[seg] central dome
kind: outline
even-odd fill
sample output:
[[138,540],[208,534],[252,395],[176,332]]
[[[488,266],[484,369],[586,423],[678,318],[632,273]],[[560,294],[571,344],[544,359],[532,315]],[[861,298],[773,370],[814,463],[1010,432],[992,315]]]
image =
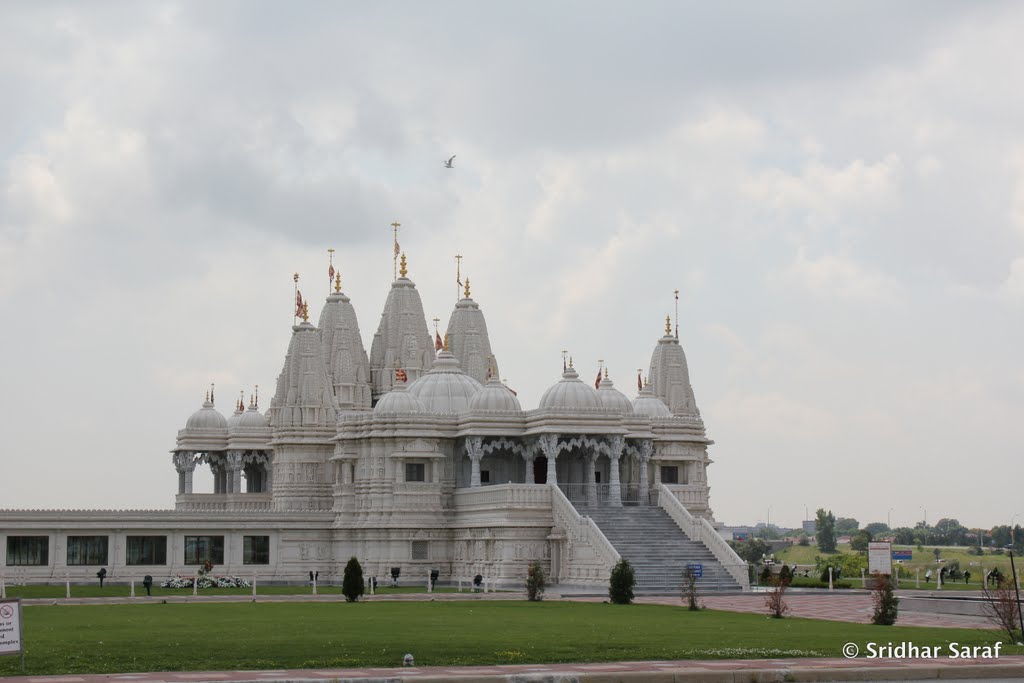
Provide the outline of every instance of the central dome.
[[602,404],[597,391],[587,384],[581,381],[575,369],[570,366],[563,372],[562,379],[545,391],[540,401],[539,407],[543,409],[562,408],[560,409],[601,408]]
[[457,359],[448,351],[442,351],[438,355],[430,371],[409,385],[409,393],[419,399],[428,413],[458,413],[467,410],[471,398],[483,388],[479,382],[463,372]]

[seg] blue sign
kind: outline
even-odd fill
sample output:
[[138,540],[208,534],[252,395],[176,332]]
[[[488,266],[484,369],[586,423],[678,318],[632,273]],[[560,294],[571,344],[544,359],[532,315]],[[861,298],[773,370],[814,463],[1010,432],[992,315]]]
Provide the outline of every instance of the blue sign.
[[703,573],[703,568],[702,564],[688,564],[687,569],[697,578],[701,578]]
[[892,550],[891,552],[892,560],[897,561],[908,561],[912,560],[912,550]]

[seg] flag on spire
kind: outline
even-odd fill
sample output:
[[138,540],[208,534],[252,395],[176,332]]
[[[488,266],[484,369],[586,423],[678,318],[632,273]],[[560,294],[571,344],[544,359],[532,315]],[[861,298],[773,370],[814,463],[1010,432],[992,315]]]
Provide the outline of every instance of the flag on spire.
[[596,379],[595,380],[595,384],[594,382],[595,389],[598,389],[601,382],[602,374],[602,372],[600,368],[599,368]]
[[641,373],[638,372],[637,382],[638,390],[638,391],[642,391],[643,387],[643,386],[641,378]]
[[303,301],[301,293],[299,290],[296,290],[296,311],[295,316],[297,317],[303,315]]
[[335,275],[335,270],[333,266],[333,264],[331,264],[329,268],[329,280],[333,280]]
[[400,247],[398,242],[396,238],[395,240],[394,245],[394,255],[397,257],[400,253]]
[[439,333],[435,330],[435,352],[440,351],[443,347],[443,343]]

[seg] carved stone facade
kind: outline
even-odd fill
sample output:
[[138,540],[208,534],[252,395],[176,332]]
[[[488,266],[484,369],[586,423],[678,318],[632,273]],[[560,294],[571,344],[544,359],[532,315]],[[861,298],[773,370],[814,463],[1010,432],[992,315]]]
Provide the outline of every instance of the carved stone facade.
[[[727,554],[709,534],[708,440],[695,402],[682,349],[673,335],[658,340],[651,362],[650,383],[632,403],[608,382],[598,391],[580,380],[570,365],[535,410],[525,410],[499,379],[482,311],[468,293],[457,303],[448,326],[449,347],[436,354],[414,283],[403,274],[393,283],[369,354],[364,350],[353,305],[339,288],[328,297],[316,328],[306,321],[295,325],[267,416],[261,415],[254,395],[247,411],[240,400],[230,421],[215,410],[213,392],[178,434],[172,457],[178,492],[175,511],[45,513],[0,511],[0,536],[47,534],[52,557],[61,554],[70,535],[109,535],[112,555],[106,564],[125,575],[189,573],[197,537],[223,550],[219,570],[275,581],[298,581],[317,571],[324,580],[336,580],[349,557],[359,557],[367,574],[384,581],[396,567],[405,581],[420,582],[435,568],[444,581],[470,580],[478,574],[502,586],[521,587],[528,563],[540,560],[554,584],[603,587],[618,554],[587,513],[587,508],[661,505],[690,533],[699,534],[716,554]],[[45,566],[24,569],[32,575],[53,576],[56,570],[87,579],[96,567],[70,567],[57,557]],[[215,476],[213,493],[193,492],[195,467],[208,466]]]

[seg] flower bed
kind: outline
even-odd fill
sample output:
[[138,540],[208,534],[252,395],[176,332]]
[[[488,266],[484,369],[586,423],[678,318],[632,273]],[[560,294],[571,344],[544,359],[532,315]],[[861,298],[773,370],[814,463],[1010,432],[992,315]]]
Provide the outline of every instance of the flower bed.
[[[207,575],[198,577],[198,588],[202,589],[211,588],[247,588],[252,586],[246,578],[235,576],[212,576]],[[188,576],[176,576],[163,581],[160,585],[164,588],[180,589],[193,587],[194,577]]]

